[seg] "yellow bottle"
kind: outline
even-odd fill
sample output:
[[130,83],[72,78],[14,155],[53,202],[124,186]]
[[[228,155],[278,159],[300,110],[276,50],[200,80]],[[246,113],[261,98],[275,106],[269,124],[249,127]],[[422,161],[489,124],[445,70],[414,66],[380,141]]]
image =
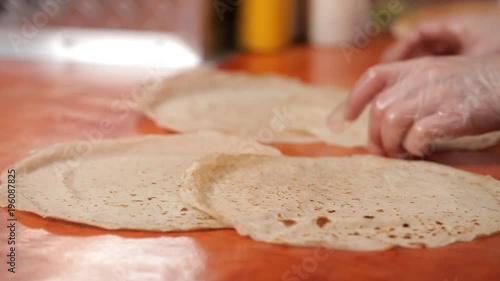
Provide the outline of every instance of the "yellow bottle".
[[241,2],[238,26],[238,32],[237,36],[239,45],[246,50],[256,52],[270,52],[278,50],[288,45],[291,40],[294,0],[245,0]]

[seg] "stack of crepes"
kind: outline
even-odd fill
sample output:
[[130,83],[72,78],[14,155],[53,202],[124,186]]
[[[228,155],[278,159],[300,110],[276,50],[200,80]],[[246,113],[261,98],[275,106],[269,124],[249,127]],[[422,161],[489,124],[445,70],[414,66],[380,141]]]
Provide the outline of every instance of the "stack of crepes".
[[[400,246],[414,248],[442,246],[457,241],[469,241],[479,236],[490,235],[500,230],[500,181],[437,164],[421,161],[396,160],[366,155],[343,157],[297,157],[283,156],[278,149],[257,142],[285,142],[300,143],[326,140],[333,144],[349,146],[364,145],[365,116],[339,136],[329,132],[324,123],[325,116],[346,96],[343,91],[308,86],[296,81],[274,76],[254,77],[242,73],[230,74],[206,70],[201,70],[167,79],[163,84],[154,88],[140,103],[145,112],[160,126],[185,133],[178,135],[154,135],[96,142],[80,141],[39,149],[12,166],[17,174],[17,209],[33,212],[43,216],[92,225],[107,229],[128,229],[152,231],[186,231],[204,229],[235,228],[238,233],[263,242],[357,250],[380,250]],[[7,206],[7,170],[2,175],[0,206]]]

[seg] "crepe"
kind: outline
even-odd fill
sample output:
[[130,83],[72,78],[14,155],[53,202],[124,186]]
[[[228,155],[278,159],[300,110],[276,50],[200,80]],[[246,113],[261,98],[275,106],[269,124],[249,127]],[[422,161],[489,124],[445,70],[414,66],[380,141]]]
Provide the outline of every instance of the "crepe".
[[[96,142],[82,141],[54,145],[35,152],[13,166],[16,172],[16,209],[35,213],[45,217],[49,217],[96,226],[107,229],[126,229],[160,231],[174,231],[226,227],[226,225],[197,210],[182,203],[178,194],[178,186],[181,175],[191,162],[206,154],[215,152],[238,153],[258,153],[280,155],[278,150],[247,140],[211,132],[201,132],[195,134],[162,136],[154,135],[115,140],[107,140]],[[0,205],[7,206],[6,170],[2,176],[3,184],[1,188]]]
[[[195,132],[201,130],[214,130],[235,135],[249,137],[263,143],[303,143],[324,142],[328,144],[347,147],[365,147],[367,143],[369,116],[369,108],[344,131],[333,133],[326,125],[326,117],[347,98],[348,91],[343,89],[307,85],[296,80],[275,75],[255,76],[238,72],[234,73],[205,69],[188,72],[168,78],[160,85],[153,87],[140,102],[140,107],[158,126],[179,132]],[[443,140],[437,141],[433,148],[437,150],[462,149],[481,149],[493,146],[500,141],[500,132],[478,136],[471,136],[464,139]]]
[[494,131],[486,134],[475,136],[466,136],[454,139],[442,139],[434,140],[431,145],[431,149],[436,151],[451,150],[480,150],[495,146],[500,142],[500,131]]
[[168,78],[160,85],[153,87],[139,104],[144,113],[160,127],[179,132],[192,132],[202,130],[215,130],[220,132],[253,138],[264,143],[302,143],[321,142],[318,138],[303,128],[288,128],[295,117],[286,107],[286,103],[291,97],[308,94],[312,91],[326,91],[331,92],[331,88],[312,88],[296,80],[275,75],[269,75],[257,77],[239,72],[230,73],[205,69],[199,69]]
[[295,116],[288,129],[293,130],[302,130],[316,137],[320,141],[324,142],[331,145],[335,145],[347,147],[362,147],[366,146],[367,142],[369,114],[369,110],[365,110],[359,118],[348,126],[345,126],[342,131],[334,133],[326,124],[326,119],[333,109],[339,106],[347,97],[347,92],[336,89],[316,87],[316,91],[310,91],[308,94],[295,96],[287,101],[285,105],[288,111]]
[[477,175],[437,164],[426,162],[413,162],[370,156],[359,156],[331,158],[214,155],[195,163],[186,171],[181,184],[181,198],[191,205],[234,227],[242,235],[247,235],[256,240],[272,243],[354,250],[382,250],[398,246],[412,248],[437,247],[460,241],[469,241],[480,236],[492,234],[500,230],[500,182],[490,177]]

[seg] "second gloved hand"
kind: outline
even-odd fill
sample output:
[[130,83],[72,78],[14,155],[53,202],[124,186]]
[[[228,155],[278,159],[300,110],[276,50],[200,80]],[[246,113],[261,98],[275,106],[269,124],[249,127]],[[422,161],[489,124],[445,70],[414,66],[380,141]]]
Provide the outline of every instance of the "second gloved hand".
[[423,22],[419,24],[406,36],[400,39],[390,48],[385,53],[383,61],[388,62],[402,60],[431,55],[459,55],[476,56],[500,54],[500,33],[498,29],[500,26],[500,13],[484,13],[482,14],[470,14],[440,17]]

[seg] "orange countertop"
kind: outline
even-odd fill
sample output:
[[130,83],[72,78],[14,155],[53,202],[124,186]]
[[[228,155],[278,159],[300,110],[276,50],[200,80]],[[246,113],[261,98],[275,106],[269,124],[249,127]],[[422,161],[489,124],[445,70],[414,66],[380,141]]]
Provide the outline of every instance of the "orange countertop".
[[[26,281],[31,280],[105,280],[109,281],[136,280],[325,280],[461,281],[500,280],[500,234],[467,243],[459,243],[440,248],[416,250],[398,249],[382,252],[357,252],[283,246],[261,243],[239,235],[233,230],[202,231],[181,233],[156,233],[136,231],[112,231],[50,219],[44,219],[34,214],[16,211],[16,273],[7,272],[7,212],[0,209],[0,280]],[[168,132],[158,128],[134,107],[132,95],[142,84],[154,82],[162,74],[155,69],[125,70],[119,68],[75,65],[40,62],[0,61],[0,170],[4,169],[34,148],[54,143],[78,139],[99,139]],[[219,67],[230,70],[246,70],[254,73],[275,72],[299,78],[310,83],[350,87],[367,67],[376,63],[381,52],[391,40],[386,38],[380,38],[371,42],[369,46],[352,55],[349,62],[340,49],[321,49],[299,46],[271,55],[236,54],[225,61]],[[500,146],[481,152],[449,152],[430,156],[431,160],[500,179]],[[317,143],[308,145],[275,145],[286,154],[318,156],[366,153],[364,149],[340,148]],[[98,129],[104,119],[112,123],[112,129],[104,133]]]

